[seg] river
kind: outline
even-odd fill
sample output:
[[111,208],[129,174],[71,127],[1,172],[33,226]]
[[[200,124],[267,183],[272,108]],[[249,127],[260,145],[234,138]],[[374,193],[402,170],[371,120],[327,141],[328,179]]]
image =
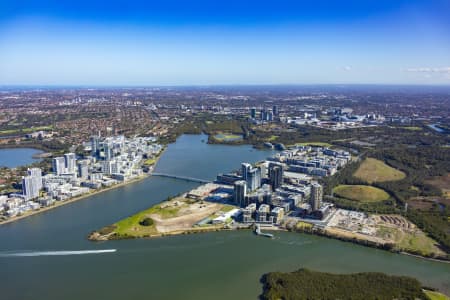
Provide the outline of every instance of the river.
[[0,149],[0,167],[5,166],[9,168],[14,168],[20,166],[31,164],[40,160],[33,158],[33,155],[43,153],[43,151],[37,149],[29,148],[6,148],[4,149]]
[[[273,240],[256,236],[248,231],[222,232],[151,239],[112,241],[97,243],[87,241],[86,237],[89,232],[148,207],[169,197],[192,188],[198,184],[169,178],[154,177],[84,199],[38,215],[0,226],[0,287],[2,299],[204,299],[256,299],[261,292],[260,278],[263,273],[271,271],[287,271],[305,267],[317,270],[335,272],[375,271],[414,276],[426,284],[450,293],[450,265],[387,252],[321,237],[292,233],[278,232]],[[255,150],[248,146],[209,145],[202,142],[207,136],[184,135],[168,147],[158,163],[156,171],[213,180],[217,173],[237,169],[242,161],[253,162],[265,158],[271,152]],[[94,250],[108,250],[101,253],[93,253]]]

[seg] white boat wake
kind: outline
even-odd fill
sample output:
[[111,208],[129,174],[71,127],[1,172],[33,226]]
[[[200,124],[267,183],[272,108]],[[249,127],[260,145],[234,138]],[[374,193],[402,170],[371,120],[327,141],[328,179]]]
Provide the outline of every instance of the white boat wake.
[[57,256],[78,255],[94,254],[111,253],[116,252],[116,249],[103,249],[101,250],[90,250],[68,251],[34,251],[26,252],[0,253],[0,257],[23,257],[44,256]]

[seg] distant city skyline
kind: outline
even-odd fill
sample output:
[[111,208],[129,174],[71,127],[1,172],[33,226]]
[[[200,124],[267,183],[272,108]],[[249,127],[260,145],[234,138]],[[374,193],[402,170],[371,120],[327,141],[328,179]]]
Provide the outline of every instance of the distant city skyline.
[[450,2],[442,0],[430,1],[421,0],[377,1],[306,1],[223,1],[219,3],[210,1],[128,1],[122,4],[115,1],[84,0],[67,3],[59,1],[18,1],[7,0],[0,2],[0,85],[66,85],[107,86],[218,85],[337,84],[395,84],[450,85]]

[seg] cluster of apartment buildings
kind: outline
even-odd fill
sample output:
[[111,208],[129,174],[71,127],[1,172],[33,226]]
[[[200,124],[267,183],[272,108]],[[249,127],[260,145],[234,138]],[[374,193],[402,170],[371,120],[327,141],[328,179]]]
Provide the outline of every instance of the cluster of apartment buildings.
[[340,150],[334,150],[324,147],[296,146],[296,147],[282,152],[271,158],[272,160],[285,164],[288,170],[292,172],[302,173],[309,175],[322,177],[334,175],[337,171],[339,169],[345,166],[351,159],[351,155],[349,152]]
[[22,193],[0,197],[0,214],[10,217],[32,210],[51,205],[56,201],[62,201],[88,193],[94,190],[130,180],[143,175],[143,161],[154,157],[162,151],[163,146],[156,143],[156,137],[141,137],[127,138],[123,136],[116,136],[103,138],[98,136],[93,136],[89,142],[85,144],[85,148],[90,154],[80,158],[74,153],[67,153],[60,157],[52,158],[52,173],[43,175],[41,168],[32,168],[27,170],[27,175],[22,178]]
[[322,186],[311,176],[291,172],[287,171],[289,167],[284,163],[273,161],[266,161],[258,163],[254,166],[247,163],[242,163],[240,172],[218,175],[216,182],[233,186],[232,199],[235,204],[241,207],[240,221],[244,223],[256,223],[279,224],[285,215],[293,211],[297,214],[306,217],[321,219],[326,215],[330,205],[326,203],[322,203],[323,193]]

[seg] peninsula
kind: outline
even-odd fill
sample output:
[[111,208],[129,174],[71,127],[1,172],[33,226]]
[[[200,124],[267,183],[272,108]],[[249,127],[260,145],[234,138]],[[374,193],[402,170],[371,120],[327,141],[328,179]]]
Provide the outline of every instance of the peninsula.
[[[259,226],[264,230],[283,230],[316,234],[392,251],[407,253],[429,258],[447,260],[449,256],[438,243],[405,217],[401,211],[394,213],[369,213],[341,208],[323,199],[322,186],[315,177],[294,171],[300,168],[296,163],[303,160],[305,165],[310,160],[319,161],[328,166],[336,165],[335,175],[356,163],[361,166],[354,172],[360,176],[374,164],[385,173],[387,169],[397,177],[405,175],[375,159],[356,160],[343,150],[297,145],[253,165],[243,162],[240,170],[226,174],[219,174],[214,182],[203,184],[186,193],[160,203],[129,217],[91,233],[88,238],[95,241],[136,238],[149,238],[171,235],[197,233],[212,231],[247,229]],[[357,188],[357,192],[353,189],[347,190],[347,186],[340,186],[339,193],[352,201],[364,201],[375,202],[389,201],[390,195],[381,190],[382,199],[372,192],[375,187],[363,185],[348,185]],[[315,172],[324,171],[327,177],[327,170],[316,167]]]

